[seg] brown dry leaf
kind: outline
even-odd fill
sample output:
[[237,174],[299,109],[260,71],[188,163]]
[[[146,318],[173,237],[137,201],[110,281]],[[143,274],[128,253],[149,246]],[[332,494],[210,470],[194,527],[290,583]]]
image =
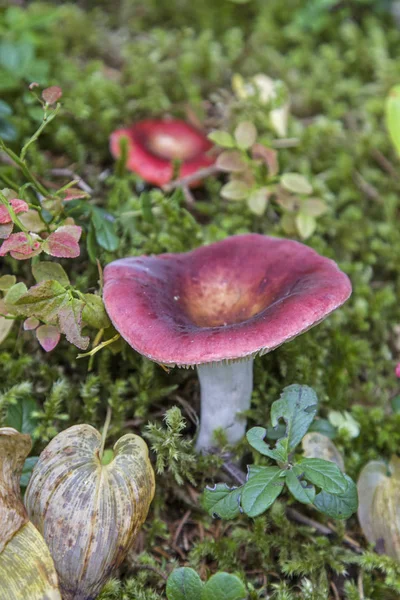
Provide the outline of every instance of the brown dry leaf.
[[124,559],[132,545],[146,517],[155,489],[153,469],[149,460],[147,446],[141,438],[132,434],[125,435],[114,446],[114,458],[108,465],[102,464],[100,459],[101,437],[97,430],[88,425],[78,425],[65,430],[54,438],[42,453],[33,473],[26,494],[26,504],[30,518],[47,541],[55,563],[64,600],[82,600],[95,597]]
[[0,524],[0,566],[1,600],[62,600],[57,585],[57,578],[53,562],[48,549],[42,537],[33,525],[29,521],[27,513],[21,499],[19,482],[24,462],[32,447],[30,436],[7,427],[0,429]]

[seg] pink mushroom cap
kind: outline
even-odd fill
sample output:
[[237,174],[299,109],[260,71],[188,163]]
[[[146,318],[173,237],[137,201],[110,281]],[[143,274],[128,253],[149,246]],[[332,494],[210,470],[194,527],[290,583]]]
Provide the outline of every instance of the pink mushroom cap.
[[163,186],[172,180],[174,172],[173,160],[181,161],[179,176],[184,177],[192,174],[203,168],[210,166],[214,163],[215,158],[207,154],[213,146],[204,134],[193,126],[181,120],[168,120],[155,119],[141,121],[128,128],[119,129],[112,133],[110,140],[111,152],[116,159],[120,154],[120,141],[123,136],[128,138],[128,153],[127,168],[138,174],[146,181],[154,185]]
[[241,359],[268,352],[316,325],[347,300],[351,293],[351,281],[338,267],[335,262],[318,254],[312,249],[298,242],[255,234],[247,234],[229,237],[222,241],[181,254],[133,257],[117,260],[106,266],[104,273],[104,300],[107,311],[115,327],[126,341],[137,351],[154,361],[167,365],[187,366]]

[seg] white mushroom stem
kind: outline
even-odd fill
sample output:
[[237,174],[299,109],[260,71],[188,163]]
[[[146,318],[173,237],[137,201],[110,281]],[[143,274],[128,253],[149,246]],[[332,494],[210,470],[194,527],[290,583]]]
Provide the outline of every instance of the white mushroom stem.
[[211,365],[198,365],[198,373],[201,389],[201,410],[200,427],[196,445],[197,452],[201,452],[215,445],[214,432],[217,428],[222,428],[229,443],[235,443],[242,439],[245,433],[246,425],[246,418],[237,414],[249,409],[253,387],[253,358],[245,361],[228,364],[219,363]]

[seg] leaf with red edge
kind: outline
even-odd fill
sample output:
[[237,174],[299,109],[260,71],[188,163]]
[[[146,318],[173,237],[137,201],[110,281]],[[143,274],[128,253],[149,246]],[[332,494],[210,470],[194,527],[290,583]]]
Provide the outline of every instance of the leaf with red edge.
[[12,223],[4,224],[0,224],[0,239],[8,239],[12,233],[14,224],[11,222]]
[[23,329],[26,331],[36,330],[40,323],[38,319],[34,317],[30,317],[26,319],[23,324]]
[[82,317],[82,313],[84,306],[84,302],[80,300],[74,299],[58,311],[58,321],[61,332],[65,334],[68,341],[81,349],[86,350],[89,344],[90,338],[87,336],[81,336]]
[[20,232],[18,233],[12,234],[5,240],[0,248],[0,256],[4,256],[9,252],[12,257],[18,260],[24,260],[37,255],[42,251],[40,238],[36,234],[31,234],[29,239],[27,234]]
[[[28,205],[25,201],[18,199],[10,199],[10,203],[16,215],[17,214],[22,212],[26,212],[30,209]],[[7,224],[12,222],[12,221],[7,205],[0,205],[0,224]]]
[[64,196],[63,200],[64,202],[68,202],[77,199],[85,199],[90,197],[88,193],[81,190],[77,188],[69,188],[63,192]]
[[278,156],[276,151],[263,145],[259,143],[257,143],[252,146],[251,152],[254,159],[261,159],[267,166],[270,178],[277,175],[279,171]]
[[50,105],[54,104],[60,99],[62,95],[62,91],[61,87],[57,86],[52,86],[47,88],[42,91],[42,98],[44,99],[46,103]]
[[45,351],[48,352],[52,351],[57,345],[60,339],[60,332],[56,326],[48,325],[41,325],[36,331],[36,336],[40,344]]
[[46,239],[43,245],[43,249],[46,253],[59,258],[75,258],[79,256],[80,252],[79,241],[82,231],[81,227],[73,225],[68,225],[60,227]]

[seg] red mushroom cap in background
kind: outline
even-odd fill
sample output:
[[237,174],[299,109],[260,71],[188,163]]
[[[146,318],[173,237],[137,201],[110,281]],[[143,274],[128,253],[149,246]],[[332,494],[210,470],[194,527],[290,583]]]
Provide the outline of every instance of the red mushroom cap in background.
[[270,351],[317,324],[347,300],[351,293],[351,281],[338,267],[335,262],[318,254],[312,249],[298,242],[255,234],[231,236],[222,241],[182,254],[168,254],[127,258],[115,261],[106,266],[104,273],[104,300],[107,311],[115,327],[126,341],[136,350],[154,361],[168,365],[185,366],[239,359]]
[[111,152],[116,159],[120,153],[120,139],[125,135],[128,139],[128,153],[127,168],[138,174],[146,181],[155,185],[162,186],[170,182],[173,176],[173,160],[182,160],[179,176],[184,177],[192,174],[200,169],[213,165],[215,158],[206,154],[213,146],[204,134],[193,126],[181,120],[159,120],[154,119],[141,121],[128,128],[119,129],[112,133],[110,140]]

